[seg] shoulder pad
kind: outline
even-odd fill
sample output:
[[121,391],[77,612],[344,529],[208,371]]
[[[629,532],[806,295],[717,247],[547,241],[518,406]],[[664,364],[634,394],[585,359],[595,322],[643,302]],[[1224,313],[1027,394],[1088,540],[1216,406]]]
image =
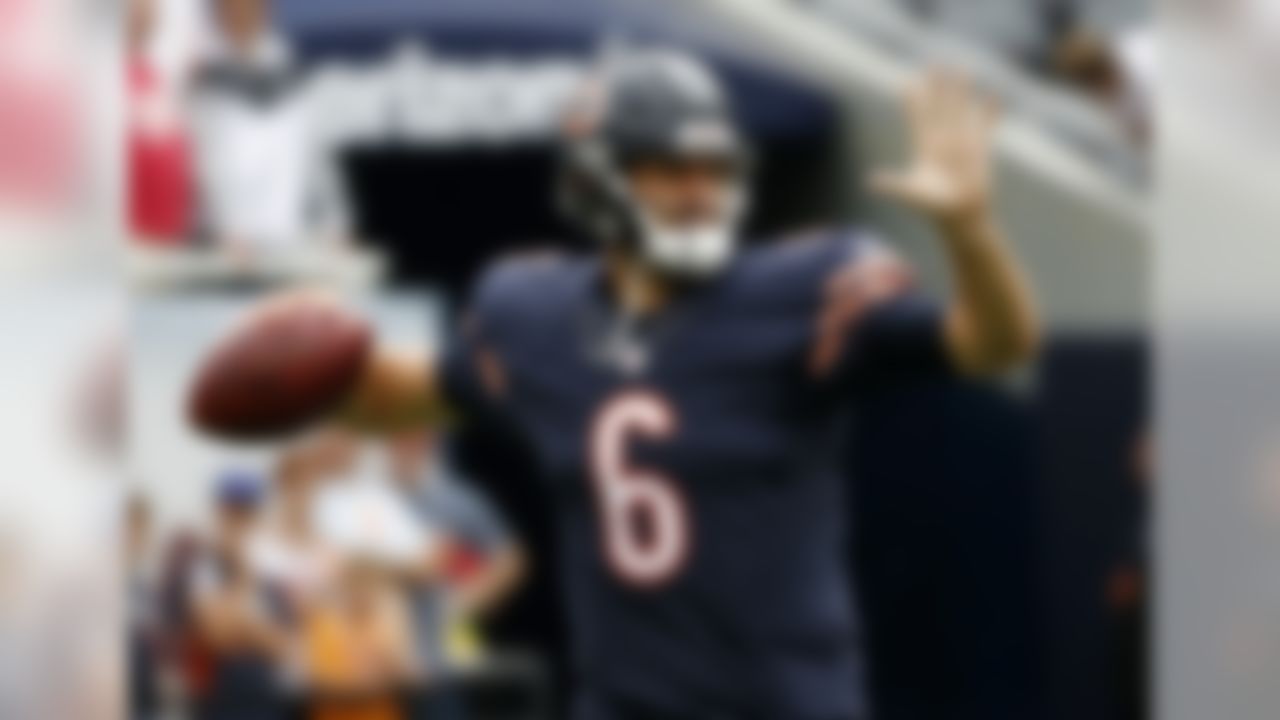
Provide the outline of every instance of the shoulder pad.
[[471,307],[473,312],[484,314],[499,312],[504,308],[520,308],[529,298],[545,296],[549,283],[570,265],[571,255],[556,249],[534,249],[503,254],[494,260],[482,271],[473,291]]

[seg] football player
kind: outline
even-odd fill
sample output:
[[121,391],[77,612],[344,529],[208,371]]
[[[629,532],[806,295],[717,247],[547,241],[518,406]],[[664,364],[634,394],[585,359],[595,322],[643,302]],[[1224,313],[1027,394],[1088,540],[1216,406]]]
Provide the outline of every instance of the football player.
[[610,62],[578,100],[566,124],[566,161],[558,185],[560,203],[598,246],[590,254],[534,257],[500,262],[481,278],[458,336],[444,357],[430,358],[383,349],[376,351],[343,414],[350,422],[373,429],[481,412],[501,415],[529,441],[556,501],[579,685],[575,711],[580,718],[865,718],[857,629],[842,550],[838,418],[856,404],[859,389],[931,375],[996,373],[1030,358],[1037,344],[1037,319],[1025,279],[994,218],[989,148],[997,116],[957,75],[933,72],[912,88],[907,104],[913,153],[904,170],[875,176],[874,188],[926,215],[939,230],[955,288],[946,302],[932,303],[911,290],[907,268],[860,228],[833,229],[798,239],[739,247],[739,225],[749,205],[750,153],[714,76],[698,62],[674,52],[644,50]]

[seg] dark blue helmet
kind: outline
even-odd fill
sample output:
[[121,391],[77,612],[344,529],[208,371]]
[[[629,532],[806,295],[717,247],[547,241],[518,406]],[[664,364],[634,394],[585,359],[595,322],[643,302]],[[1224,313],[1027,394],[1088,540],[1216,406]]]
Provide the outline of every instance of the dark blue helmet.
[[557,196],[562,211],[586,234],[604,243],[623,243],[634,247],[661,269],[684,275],[705,275],[723,265],[731,251],[738,220],[745,209],[745,199],[715,232],[684,233],[685,237],[665,238],[646,224],[643,210],[635,201],[626,182],[625,171],[633,163],[656,158],[705,158],[733,169],[732,176],[745,179],[750,154],[719,81],[705,65],[685,54],[664,50],[631,50],[609,55],[576,98],[566,118],[564,158]]

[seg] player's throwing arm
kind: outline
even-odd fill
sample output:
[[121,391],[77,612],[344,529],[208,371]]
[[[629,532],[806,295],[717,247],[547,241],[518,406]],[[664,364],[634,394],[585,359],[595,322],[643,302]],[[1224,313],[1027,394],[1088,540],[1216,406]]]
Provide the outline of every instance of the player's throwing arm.
[[211,435],[235,441],[261,441],[286,436],[323,420],[335,420],[370,431],[386,431],[440,419],[445,413],[432,362],[425,353],[377,346],[368,323],[329,295],[312,292],[292,292],[275,298],[252,310],[212,352],[198,374],[189,397],[189,416],[196,427]]

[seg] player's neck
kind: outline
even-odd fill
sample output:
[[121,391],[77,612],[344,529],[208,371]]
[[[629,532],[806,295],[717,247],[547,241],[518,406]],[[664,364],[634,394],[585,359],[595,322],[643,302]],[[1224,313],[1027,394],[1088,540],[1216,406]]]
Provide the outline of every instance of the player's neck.
[[637,259],[621,251],[613,251],[606,254],[604,261],[610,290],[619,307],[627,313],[635,315],[646,315],[659,311],[669,302],[672,292],[670,283]]

